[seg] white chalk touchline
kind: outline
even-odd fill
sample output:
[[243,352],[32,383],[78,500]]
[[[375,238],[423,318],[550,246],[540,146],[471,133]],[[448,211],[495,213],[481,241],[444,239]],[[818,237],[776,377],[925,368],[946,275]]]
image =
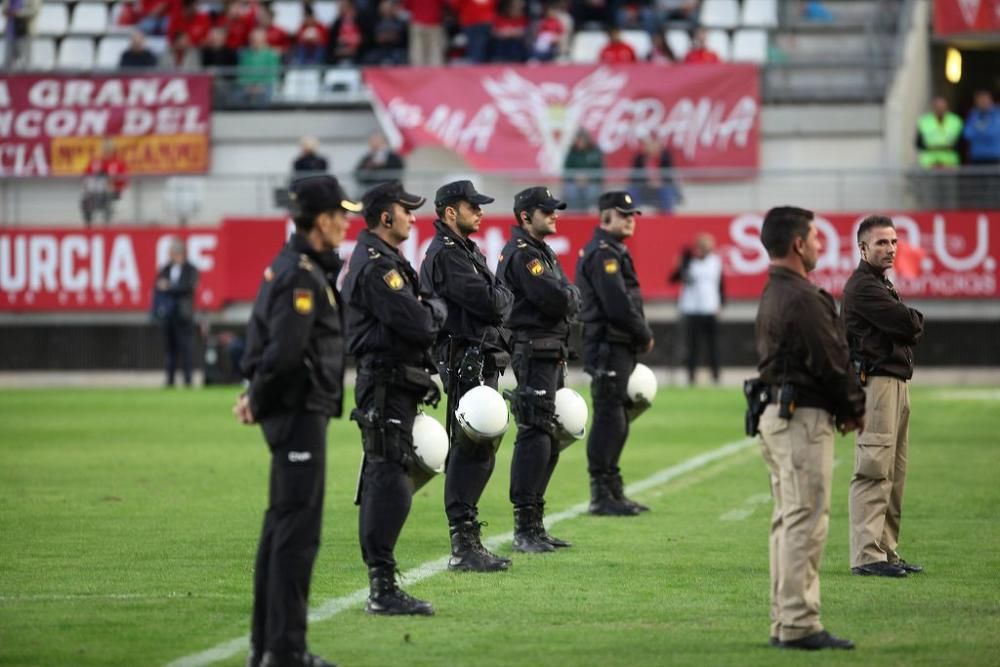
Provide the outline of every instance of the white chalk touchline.
[[[749,438],[724,445],[657,472],[651,476],[627,486],[626,493],[635,495],[664,484],[676,478],[713,462],[735,454],[756,443],[756,439]],[[245,635],[216,645],[207,650],[180,658],[170,663],[165,667],[203,667],[228,658],[249,648],[249,636]],[[311,610],[309,616],[310,624],[324,621],[346,610],[364,604],[369,592],[367,586],[345,596],[328,600]],[[402,574],[402,581],[408,586],[447,570],[448,556],[426,562]],[[546,524],[550,526],[586,514],[590,502],[582,502],[546,518]],[[513,532],[509,532],[487,538],[483,543],[490,550],[513,540]]]

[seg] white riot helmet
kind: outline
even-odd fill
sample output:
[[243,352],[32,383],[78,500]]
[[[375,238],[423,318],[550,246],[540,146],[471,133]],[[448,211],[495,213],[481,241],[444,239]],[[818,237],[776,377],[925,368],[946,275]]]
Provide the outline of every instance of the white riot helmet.
[[554,415],[557,429],[556,436],[561,451],[577,440],[584,437],[586,430],[586,424],[588,417],[588,408],[586,402],[579,393],[569,388],[565,387],[558,390],[555,395],[555,408]]
[[466,392],[461,398],[455,411],[455,419],[469,438],[479,444],[489,444],[496,448],[508,427],[509,415],[507,404],[499,392],[487,385],[480,385]]
[[445,428],[434,418],[420,411],[415,417],[412,433],[414,459],[412,464],[408,466],[408,473],[414,485],[414,491],[419,490],[437,474],[443,472],[449,449],[449,439]]
[[637,363],[628,380],[627,387],[627,394],[631,404],[627,410],[630,422],[636,418],[650,407],[657,392],[657,381],[654,373],[649,367],[641,363]]

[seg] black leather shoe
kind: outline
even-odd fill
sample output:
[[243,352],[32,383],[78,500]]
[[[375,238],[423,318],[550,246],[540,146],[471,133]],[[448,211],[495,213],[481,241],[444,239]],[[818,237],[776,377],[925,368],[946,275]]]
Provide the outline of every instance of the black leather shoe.
[[884,561],[880,561],[851,568],[852,573],[856,575],[867,576],[878,576],[898,578],[907,577],[907,571],[898,565],[889,563]]
[[925,569],[921,566],[916,564],[906,562],[905,560],[900,559],[892,564],[901,568],[908,573],[920,573]]
[[260,652],[252,646],[249,650],[245,665],[245,667],[260,667],[262,659],[262,656]]
[[786,649],[811,650],[832,649],[854,650],[855,646],[853,642],[849,640],[839,638],[824,630],[820,632],[795,640],[780,642],[779,647]]
[[260,663],[261,667],[337,667],[335,664],[313,654],[305,652],[301,653],[279,654],[270,651],[264,653],[263,657]]

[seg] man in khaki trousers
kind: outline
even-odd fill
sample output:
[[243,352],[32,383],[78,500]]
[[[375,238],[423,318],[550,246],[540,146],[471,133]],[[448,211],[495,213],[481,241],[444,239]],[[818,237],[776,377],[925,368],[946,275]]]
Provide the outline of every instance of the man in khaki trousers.
[[852,572],[857,575],[899,577],[923,571],[921,566],[904,561],[897,552],[906,472],[910,407],[908,382],[913,372],[912,348],[923,335],[923,314],[903,304],[885,273],[894,263],[897,246],[897,235],[892,220],[882,216],[868,216],[860,224],[857,238],[862,257],[861,262],[846,284],[843,297],[843,312],[852,359],[865,389],[868,425],[865,431],[857,436],[854,473],[850,487],[850,555]]
[[847,343],[833,298],[808,280],[807,274],[815,268],[821,248],[811,212],[795,207],[778,207],[766,213],[760,238],[771,259],[768,282],[762,295],[756,320],[755,335],[760,380],[769,387],[770,400],[759,421],[763,457],[769,468],[774,507],[770,529],[771,645],[788,649],[853,649],[854,643],[828,633],[820,621],[819,569],[828,531],[835,427],[843,433],[864,429],[864,395],[850,367]]

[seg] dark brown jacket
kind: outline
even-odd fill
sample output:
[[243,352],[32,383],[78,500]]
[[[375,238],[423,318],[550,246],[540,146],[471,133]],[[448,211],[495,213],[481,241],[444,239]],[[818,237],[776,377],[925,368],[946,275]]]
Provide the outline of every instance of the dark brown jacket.
[[903,304],[893,286],[884,274],[863,259],[845,286],[843,297],[843,317],[846,325],[848,342],[852,359],[861,362],[868,375],[886,375],[908,381],[912,376],[913,370],[912,348],[923,336],[923,315],[918,311]]
[[843,325],[837,316],[836,303],[830,295],[793,270],[772,266],[769,271],[769,279],[761,298],[756,320],[755,335],[760,377],[766,383],[777,386],[787,382],[795,386],[797,406],[823,408],[841,420],[864,415],[865,398],[857,378],[851,368]]

